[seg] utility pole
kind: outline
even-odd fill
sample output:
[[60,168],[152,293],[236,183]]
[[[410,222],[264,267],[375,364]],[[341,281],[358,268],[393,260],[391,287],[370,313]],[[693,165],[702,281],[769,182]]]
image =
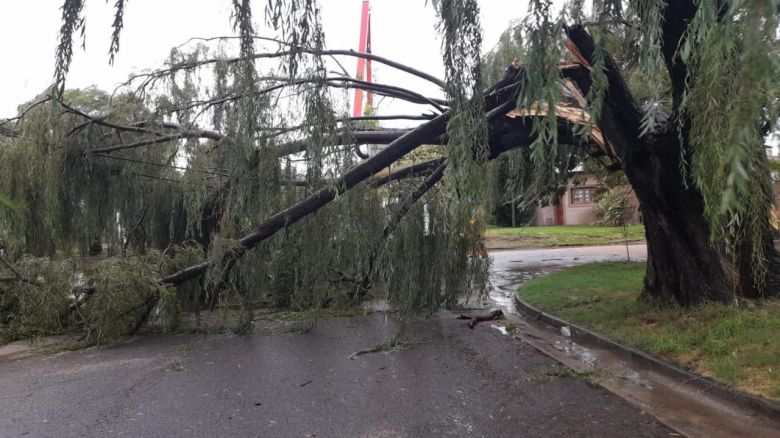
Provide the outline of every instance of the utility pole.
[[[360,36],[358,47],[359,53],[371,53],[371,21],[369,0],[363,0],[362,4]],[[373,104],[373,97],[372,92],[356,88],[355,92],[353,108],[353,116],[358,117],[366,114],[366,108],[371,108]],[[370,59],[357,58],[357,66],[356,79],[361,81],[372,82],[372,68]],[[363,93],[366,93],[366,102],[364,107],[363,98]]]

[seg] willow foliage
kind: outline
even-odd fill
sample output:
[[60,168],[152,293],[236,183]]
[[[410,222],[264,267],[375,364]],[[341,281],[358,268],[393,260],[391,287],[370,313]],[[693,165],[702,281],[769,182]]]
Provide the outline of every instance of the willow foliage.
[[[170,330],[178,326],[181,311],[214,306],[230,309],[272,305],[296,309],[352,305],[366,298],[368,283],[378,297],[386,297],[401,315],[429,314],[440,307],[457,305],[469,292],[485,290],[487,264],[480,237],[487,205],[484,163],[489,155],[484,110],[478,2],[442,2],[436,6],[445,40],[441,51],[448,67],[446,91],[451,102],[447,153],[452,169],[438,189],[419,200],[397,226],[391,222],[420,179],[395,182],[380,190],[363,185],[339,195],[335,201],[248,251],[238,239],[268,217],[327,187],[342,191],[332,183],[360,161],[351,146],[334,144],[334,139],[360,126],[347,122],[347,96],[327,83],[327,65],[317,53],[325,45],[317,2],[310,0],[270,0],[265,7],[264,31],[274,33],[275,39],[259,38],[251,1],[234,0],[232,19],[238,40],[175,48],[161,70],[135,75],[111,97],[96,90],[67,90],[50,105],[36,106],[13,126],[21,135],[2,148],[0,193],[8,193],[20,212],[0,211],[0,223],[8,232],[8,249],[15,260],[25,253],[61,258],[70,254],[86,255],[90,248],[106,249],[110,257],[87,272],[86,282],[98,291],[76,315],[94,341],[102,342],[136,330],[139,322],[149,319]],[[69,2],[65,7],[56,69],[61,89],[72,54],[71,41],[83,18],[80,3]],[[157,279],[198,262],[205,256],[214,261],[203,279],[172,287],[159,285]],[[220,136],[207,140],[184,134],[180,140],[131,146],[168,133],[204,130],[217,130]],[[117,51],[126,2],[118,1],[116,7],[111,56]],[[301,151],[291,156],[278,151],[292,142],[303,142]],[[285,56],[263,57],[274,50],[285,51]],[[103,152],[106,145],[131,145]],[[440,156],[444,148],[434,148],[434,156]],[[110,126],[125,126],[117,134]]]
[[765,274],[766,259],[761,241],[774,195],[763,146],[767,128],[773,127],[780,114],[777,98],[780,62],[777,43],[778,5],[776,1],[741,1],[721,7],[715,2],[701,2],[693,21],[678,50],[690,69],[680,111],[691,120],[688,126],[682,126],[691,141],[690,162],[691,176],[704,197],[706,206],[705,212],[715,231],[713,239],[727,238],[732,244],[740,243],[745,236],[753,241],[753,261],[754,277],[761,279]]
[[[727,237],[733,244],[747,236],[758,239],[766,220],[771,191],[762,148],[763,122],[777,119],[776,2],[767,0],[730,1],[724,10],[713,0],[701,0],[693,22],[677,50],[689,69],[684,95],[678,103],[672,100],[660,49],[663,2],[659,0],[571,2],[559,11],[551,0],[531,0],[527,19],[503,36],[498,49],[483,59],[478,1],[433,0],[438,18],[448,103],[447,147],[434,150],[446,154],[449,170],[440,184],[413,206],[397,226],[390,221],[420,181],[399,181],[379,190],[363,185],[345,193],[332,182],[360,161],[351,146],[332,141],[358,126],[347,121],[347,95],[333,90],[325,60],[317,52],[326,46],[316,0],[268,0],[262,29],[276,38],[259,38],[252,1],[232,0],[237,47],[227,41],[173,50],[163,69],[134,76],[112,97],[94,90],[64,90],[75,31],[83,28],[83,1],[65,0],[55,67],[56,94],[50,104],[33,106],[12,126],[19,136],[3,140],[0,157],[0,193],[7,194],[17,209],[0,209],[0,219],[8,252],[17,260],[26,253],[58,259],[71,254],[85,254],[98,238],[113,257],[100,264],[88,277],[101,290],[115,291],[93,297],[81,316],[95,339],[107,339],[129,332],[152,311],[145,303],[155,303],[166,326],[175,327],[181,308],[221,305],[226,308],[269,305],[303,308],[348,304],[365,298],[366,279],[405,317],[459,304],[465,295],[486,286],[487,261],[480,241],[493,190],[484,164],[490,156],[483,90],[515,55],[523,60],[525,72],[517,107],[542,114],[534,119],[535,140],[529,149],[510,153],[501,163],[515,194],[525,191],[527,202],[558,187],[584,158],[580,149],[559,144],[555,105],[570,98],[560,87],[565,23],[588,20],[599,47],[594,54],[586,111],[598,122],[608,86],[603,68],[608,50],[626,70],[627,81],[643,104],[642,136],[651,136],[669,120],[679,120],[684,176],[702,192],[714,238]],[[339,194],[335,201],[249,250],[239,238],[273,215],[325,188]],[[162,286],[155,280],[202,257],[213,261],[205,278],[172,288]],[[126,1],[117,1],[110,56],[118,51]],[[763,276],[761,245],[754,244],[757,277]],[[304,145],[295,155],[280,151],[297,142]],[[172,133],[177,141],[148,141]],[[216,130],[206,138],[187,133]],[[588,136],[589,125],[584,123],[581,134]]]

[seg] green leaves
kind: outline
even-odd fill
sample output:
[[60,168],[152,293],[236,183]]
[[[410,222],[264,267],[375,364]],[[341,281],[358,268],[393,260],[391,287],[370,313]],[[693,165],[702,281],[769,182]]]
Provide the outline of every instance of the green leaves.
[[700,2],[698,9],[678,49],[679,56],[685,61],[688,72],[685,91],[680,107],[683,123],[679,123],[679,136],[686,146],[684,152],[689,158],[689,165],[684,170],[702,194],[705,204],[705,216],[711,225],[713,242],[728,242],[732,251],[744,241],[752,241],[752,268],[756,284],[762,284],[766,268],[766,259],[761,239],[766,231],[769,211],[774,197],[763,144],[762,123],[776,120],[780,114],[776,96],[780,85],[778,63],[780,56],[775,39],[775,30],[779,24],[775,1],[747,0],[733,3],[726,9],[718,8],[715,2]]
[[81,14],[84,6],[84,0],[65,0],[62,8],[62,23],[59,34],[59,43],[56,50],[55,62],[55,90],[60,96],[64,90],[65,78],[69,69],[72,58],[73,50],[73,33],[80,29],[82,32],[82,40],[84,35],[85,23],[84,19]]
[[116,0],[115,7],[115,16],[112,25],[113,30],[109,52],[109,64],[113,65],[115,56],[119,50],[120,36],[124,21],[124,12],[126,0]]

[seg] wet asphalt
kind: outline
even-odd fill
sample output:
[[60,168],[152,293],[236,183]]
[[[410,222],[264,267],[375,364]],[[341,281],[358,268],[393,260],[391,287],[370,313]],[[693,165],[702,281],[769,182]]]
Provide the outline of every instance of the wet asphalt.
[[423,345],[390,354],[367,354],[349,360],[350,353],[374,345],[395,333],[396,325],[377,314],[365,317],[320,321],[311,332],[300,335],[284,333],[235,337],[169,336],[143,339],[124,345],[88,351],[70,352],[0,364],[0,437],[97,437],[108,436],[153,437],[187,436],[208,437],[428,437],[440,436],[487,437],[643,437],[670,436],[670,430],[621,399],[576,377],[545,379],[543,373],[560,368],[556,362],[519,341],[502,336],[486,322],[471,330],[449,313],[413,324],[411,330]]
[[412,322],[408,331],[420,344],[401,352],[365,354],[350,360],[350,353],[368,348],[396,334],[398,327],[388,315],[379,313],[361,317],[321,320],[309,333],[259,332],[242,337],[189,335],[146,337],[121,345],[21,359],[0,364],[0,437],[170,437],[175,436],[220,437],[672,437],[674,432],[615,395],[576,377],[550,377],[564,367],[521,341],[500,334],[487,322],[470,331],[465,322],[446,312],[432,318]]

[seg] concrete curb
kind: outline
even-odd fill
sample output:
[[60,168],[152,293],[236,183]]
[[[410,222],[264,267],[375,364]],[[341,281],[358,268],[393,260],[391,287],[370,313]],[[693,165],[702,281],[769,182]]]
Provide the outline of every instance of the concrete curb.
[[780,417],[780,404],[769,400],[734,389],[714,380],[687,370],[677,365],[651,355],[647,353],[625,345],[583,327],[575,325],[538,309],[520,298],[515,293],[514,300],[516,309],[527,318],[541,322],[559,329],[563,326],[569,326],[572,338],[580,338],[605,348],[618,355],[631,360],[637,361],[659,373],[710,394],[728,403],[733,404],[752,411],[775,417]]

